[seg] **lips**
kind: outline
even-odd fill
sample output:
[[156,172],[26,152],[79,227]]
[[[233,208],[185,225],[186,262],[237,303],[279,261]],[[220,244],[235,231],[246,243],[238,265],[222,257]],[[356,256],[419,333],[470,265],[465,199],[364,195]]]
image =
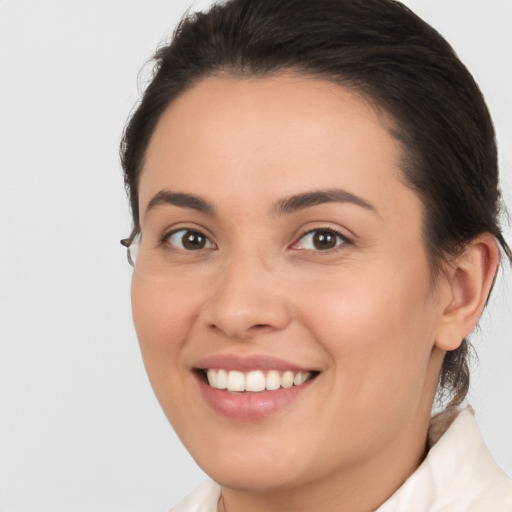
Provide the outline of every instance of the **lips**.
[[193,367],[202,395],[206,401],[216,412],[237,420],[251,421],[263,418],[273,414],[294,401],[308,388],[320,372],[313,369],[308,369],[284,360],[274,357],[262,356],[241,357],[227,354],[208,357],[197,362]]

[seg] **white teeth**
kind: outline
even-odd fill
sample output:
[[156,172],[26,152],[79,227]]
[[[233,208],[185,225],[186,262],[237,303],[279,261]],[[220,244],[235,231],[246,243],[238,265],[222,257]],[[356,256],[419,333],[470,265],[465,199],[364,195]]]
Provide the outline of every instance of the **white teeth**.
[[265,389],[266,381],[264,374],[260,371],[252,371],[246,374],[245,381],[245,391],[256,392],[262,391]]
[[265,388],[268,390],[275,390],[280,388],[281,386],[281,379],[278,371],[274,370],[271,370],[267,375],[266,379]]
[[217,373],[219,373],[212,369],[208,369],[207,372],[207,378],[210,385],[210,386],[215,387],[217,387]]
[[227,389],[228,385],[228,379],[227,372],[224,370],[219,370],[217,371],[216,380],[216,384],[213,386],[216,387],[221,390],[223,389]]
[[229,371],[227,378],[227,389],[230,391],[240,392],[245,390],[245,377],[243,372],[237,371]]
[[293,386],[294,380],[294,376],[293,372],[289,371],[285,371],[282,376],[281,379],[281,386],[284,388],[288,388]]
[[282,373],[276,370],[271,370],[266,374],[260,370],[256,370],[245,373],[238,371],[228,371],[221,369],[208,369],[206,372],[207,379],[210,386],[221,390],[226,389],[233,392],[260,392],[265,390],[272,391],[281,388],[288,388],[301,385],[312,377],[311,372],[306,372],[300,371],[295,373],[291,371],[286,371]]
[[307,377],[305,372],[298,372],[294,377],[293,384],[296,386],[300,385],[304,383]]

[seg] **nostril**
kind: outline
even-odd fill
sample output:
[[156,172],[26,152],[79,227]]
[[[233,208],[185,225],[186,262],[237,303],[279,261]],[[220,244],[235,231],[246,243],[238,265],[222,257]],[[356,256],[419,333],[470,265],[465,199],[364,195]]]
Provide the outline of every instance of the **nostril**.
[[262,297],[257,300],[245,297],[231,296],[226,291],[222,295],[216,294],[204,303],[201,313],[203,325],[207,326],[210,332],[221,332],[233,339],[242,339],[257,333],[261,334],[285,328],[291,318],[283,299],[269,301]]
[[256,332],[260,333],[269,332],[273,330],[273,326],[266,324],[255,324],[248,329],[248,332],[256,333]]

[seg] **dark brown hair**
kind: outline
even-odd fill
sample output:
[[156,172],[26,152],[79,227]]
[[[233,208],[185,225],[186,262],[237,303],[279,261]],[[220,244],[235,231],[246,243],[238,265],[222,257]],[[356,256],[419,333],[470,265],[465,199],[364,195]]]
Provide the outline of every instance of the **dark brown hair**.
[[[178,26],[170,43],[157,51],[153,78],[126,127],[121,146],[121,157],[134,223],[133,237],[139,230],[138,180],[143,167],[145,152],[158,120],[168,105],[179,95],[205,77],[226,73],[241,76],[263,76],[288,71],[328,81],[357,90],[391,115],[395,123],[392,133],[402,144],[404,151],[403,166],[404,182],[419,195],[424,205],[424,237],[435,278],[447,256],[459,253],[478,233],[491,232],[512,261],[512,253],[501,235],[498,220],[501,201],[498,185],[497,152],[493,125],[483,97],[472,76],[440,34],[398,1],[390,0],[233,0],[215,5],[207,12],[187,15]],[[440,394],[450,398],[453,406],[463,401],[469,387],[468,342],[464,340],[459,348],[446,354],[440,380]]]

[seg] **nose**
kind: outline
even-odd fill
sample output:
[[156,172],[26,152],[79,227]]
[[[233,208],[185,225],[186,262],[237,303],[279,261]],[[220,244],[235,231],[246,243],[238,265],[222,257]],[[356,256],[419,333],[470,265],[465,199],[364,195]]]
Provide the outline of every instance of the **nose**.
[[201,315],[208,328],[216,330],[233,339],[243,340],[259,332],[283,330],[291,321],[291,309],[276,271],[266,265],[256,256],[239,256],[228,261],[219,272],[212,287],[207,293],[207,298],[203,304]]

